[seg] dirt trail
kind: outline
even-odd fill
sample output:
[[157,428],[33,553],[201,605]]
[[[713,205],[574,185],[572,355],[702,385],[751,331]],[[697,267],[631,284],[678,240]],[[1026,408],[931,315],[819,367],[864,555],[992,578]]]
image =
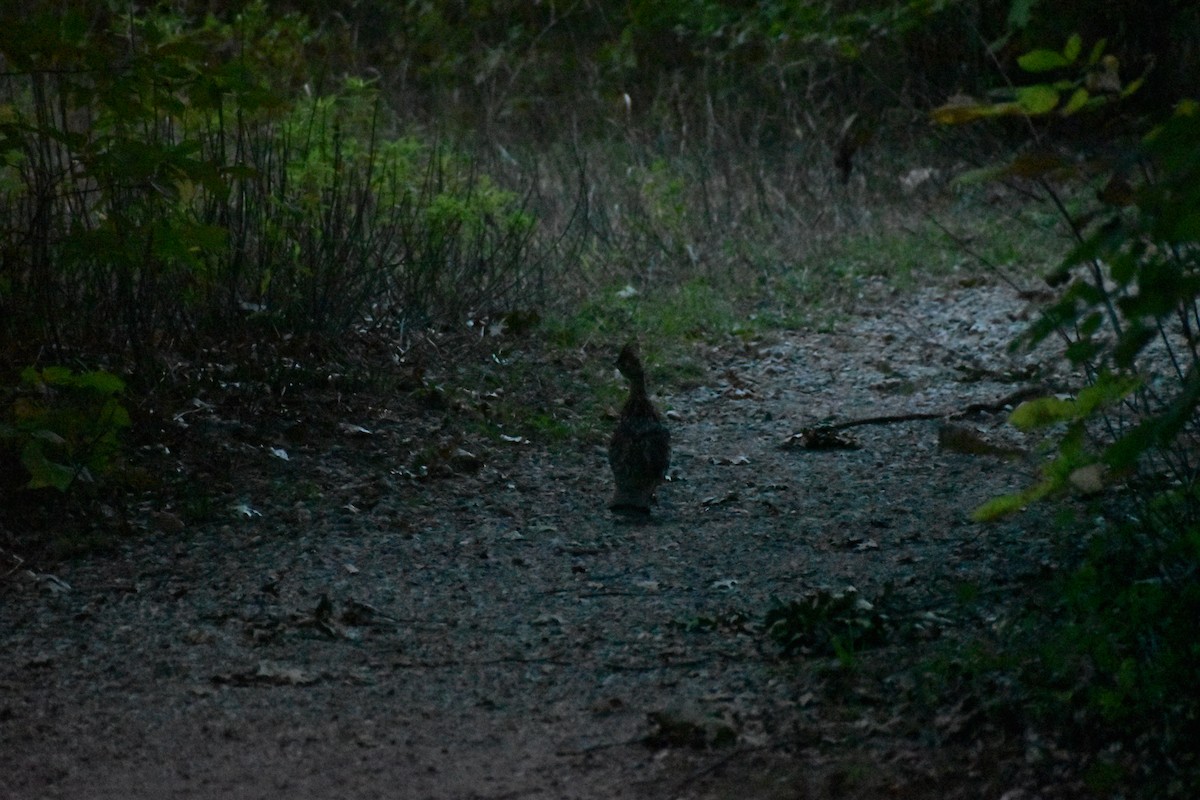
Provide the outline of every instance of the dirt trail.
[[[914,703],[906,641],[883,648],[857,671],[826,657],[784,659],[756,625],[772,601],[850,585],[873,598],[889,583],[916,613],[931,613],[930,641],[989,624],[989,613],[939,605],[963,583],[1007,594],[1054,561],[1049,534],[1031,515],[986,528],[967,519],[976,503],[1028,481],[1029,463],[939,449],[937,421],[854,428],[861,450],[781,450],[787,435],[822,418],[955,409],[1004,396],[1023,384],[1027,364],[1004,348],[1023,323],[1024,304],[1005,288],[926,290],[896,308],[866,313],[831,332],[778,335],[769,341],[700,353],[712,370],[697,388],[661,391],[658,401],[671,409],[676,463],[652,524],[615,522],[604,509],[608,474],[602,447],[515,444],[496,450],[475,474],[417,485],[389,470],[389,451],[402,445],[406,423],[381,415],[375,437],[347,438],[335,449],[296,446],[219,525],[134,539],[119,553],[68,563],[56,570],[62,585],[17,571],[0,583],[0,798],[559,798],[999,796],[1033,788],[1034,776],[1002,731],[962,732],[963,718]],[[992,442],[1019,444],[998,414],[968,420]],[[313,485],[310,499],[277,508],[266,487]]]

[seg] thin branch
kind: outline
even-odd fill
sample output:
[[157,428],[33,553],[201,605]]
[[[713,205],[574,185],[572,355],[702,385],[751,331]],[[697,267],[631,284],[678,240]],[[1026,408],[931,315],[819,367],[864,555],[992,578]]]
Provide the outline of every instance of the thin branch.
[[938,412],[918,412],[875,416],[848,420],[842,422],[812,426],[808,430],[824,433],[862,426],[891,424],[914,421],[941,420],[957,419],[979,413],[993,413],[1005,410],[1009,406],[1030,398],[1045,394],[1048,387],[1038,385],[1021,388],[995,401],[972,403],[959,410]]

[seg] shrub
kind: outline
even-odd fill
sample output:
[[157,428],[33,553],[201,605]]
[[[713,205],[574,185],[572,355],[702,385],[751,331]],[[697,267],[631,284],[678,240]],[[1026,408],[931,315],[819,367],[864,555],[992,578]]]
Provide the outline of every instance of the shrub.
[[189,349],[205,338],[266,330],[335,338],[356,325],[401,317],[421,321],[503,301],[507,293],[535,284],[529,277],[542,263],[529,253],[535,223],[520,197],[497,186],[451,148],[403,136],[373,82],[348,77],[327,93],[304,91],[311,32],[302,16],[269,17],[264,4],[256,2],[227,24],[211,18],[198,25],[163,10],[92,19],[75,10],[61,16],[36,16],[0,35],[0,53],[8,67],[0,84],[0,267],[1,354],[16,360],[23,343],[49,343],[60,350],[125,350],[137,372],[152,372],[161,353]]
[[[1073,35],[1062,50],[1034,50],[1018,60],[1025,72],[1048,79],[1013,88],[989,102],[959,101],[936,109],[933,117],[947,124],[1015,115],[1028,120],[1036,142],[1007,161],[972,173],[966,180],[1001,179],[1037,192],[1061,214],[1075,245],[1046,279],[1058,294],[1023,338],[1028,344],[1058,338],[1066,358],[1088,381],[1070,397],[1042,397],[1017,407],[1011,419],[1020,427],[1056,433],[1057,447],[1038,484],[1014,495],[995,499],[977,511],[978,518],[989,519],[1075,484],[1121,504],[1121,519],[1098,532],[1078,564],[1060,584],[1049,612],[1031,614],[1028,639],[1019,644],[1037,666],[1022,677],[1047,719],[1104,753],[1089,776],[1095,790],[1109,789],[1115,780],[1142,787],[1148,796],[1193,796],[1200,785],[1200,767],[1191,744],[1200,733],[1200,711],[1194,685],[1200,662],[1194,627],[1200,605],[1200,418],[1200,104],[1188,99],[1131,141],[1115,135],[1099,153],[1074,154],[1052,146],[1045,127],[1089,112],[1115,121],[1114,105],[1137,90],[1142,78],[1123,82],[1119,63],[1100,42],[1088,49]],[[1119,486],[1126,490],[1118,502],[1111,494]],[[1109,758],[1125,748],[1129,758]]]
[[22,372],[20,386],[13,392],[0,423],[0,442],[16,453],[29,478],[26,489],[53,488],[65,493],[79,481],[93,481],[111,469],[119,453],[121,432],[130,426],[130,417],[118,398],[124,389],[124,382],[104,370],[76,373],[66,367],[47,367],[40,370],[28,368]]
[[[1200,182],[1200,104],[1184,100],[1171,115],[1131,145],[1108,148],[1117,155],[1078,158],[1043,141],[1007,161],[966,175],[961,180],[997,179],[1022,183],[1036,190],[1059,211],[1076,244],[1046,279],[1059,295],[1028,331],[1024,341],[1035,345],[1053,336],[1063,341],[1065,357],[1087,377],[1089,386],[1070,399],[1050,397],[1028,402],[1014,412],[1013,423],[1027,429],[1058,427],[1062,430],[1057,458],[1045,469],[1045,481],[1025,492],[989,503],[976,514],[985,519],[1066,487],[1087,469],[1091,476],[1114,481],[1141,472],[1140,486],[1163,488],[1148,494],[1178,501],[1169,505],[1189,523],[1200,519],[1197,491],[1200,463],[1195,458],[1196,411],[1200,390]],[[1082,40],[1073,36],[1061,51],[1034,50],[1018,62],[1031,74],[1068,73],[1059,79],[1014,88],[997,103],[956,102],[934,110],[935,119],[950,124],[1006,116],[1024,116],[1033,121],[1103,111],[1137,90],[1142,78],[1123,85],[1115,57],[1105,54],[1103,41],[1092,46],[1085,58]],[[1146,513],[1166,511],[1157,501]]]

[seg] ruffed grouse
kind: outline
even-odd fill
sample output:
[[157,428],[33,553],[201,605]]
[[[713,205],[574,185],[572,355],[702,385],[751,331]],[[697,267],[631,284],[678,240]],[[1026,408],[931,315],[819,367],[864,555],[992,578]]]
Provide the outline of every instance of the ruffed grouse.
[[630,394],[622,409],[618,423],[609,444],[609,461],[615,478],[615,491],[609,508],[617,512],[647,514],[653,501],[656,487],[665,479],[670,459],[670,438],[668,430],[647,395],[644,372],[635,343],[629,343],[621,351],[615,366],[630,383]]

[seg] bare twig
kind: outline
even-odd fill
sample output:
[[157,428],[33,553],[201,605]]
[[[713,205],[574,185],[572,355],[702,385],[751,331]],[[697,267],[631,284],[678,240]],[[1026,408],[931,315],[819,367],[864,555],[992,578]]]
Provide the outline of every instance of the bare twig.
[[[939,412],[918,412],[899,414],[882,415],[848,420],[837,423],[811,426],[800,433],[809,432],[827,433],[859,426],[890,424],[914,421],[958,419],[978,413],[994,413],[1027,399],[1047,393],[1047,387],[1039,385],[1035,385],[1022,388],[994,401],[972,403],[959,410]],[[793,434],[785,443],[785,447],[790,446],[786,443],[799,438],[800,434]]]

